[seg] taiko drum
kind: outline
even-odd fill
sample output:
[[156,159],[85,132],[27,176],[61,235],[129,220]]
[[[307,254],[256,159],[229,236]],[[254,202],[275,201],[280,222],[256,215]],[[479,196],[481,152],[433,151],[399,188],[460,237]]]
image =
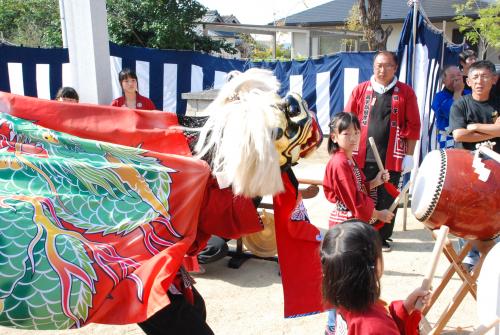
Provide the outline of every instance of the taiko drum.
[[[443,225],[447,225],[450,229],[450,233],[463,238],[485,240],[494,238],[500,234],[500,163],[487,157],[481,157],[480,163],[481,169],[477,170],[473,166],[474,152],[461,149],[448,149],[446,150],[436,150],[427,154],[420,167],[414,183],[411,202],[411,209],[416,218],[431,229],[436,229]],[[486,180],[481,180],[479,172],[487,168],[490,172]]]

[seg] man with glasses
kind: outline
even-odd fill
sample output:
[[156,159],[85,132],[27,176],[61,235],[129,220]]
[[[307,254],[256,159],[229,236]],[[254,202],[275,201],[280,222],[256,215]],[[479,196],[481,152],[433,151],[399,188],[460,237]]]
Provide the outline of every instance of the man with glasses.
[[[413,153],[416,142],[420,136],[420,119],[416,97],[414,92],[410,86],[398,81],[395,75],[397,70],[397,57],[393,52],[385,51],[379,51],[374,58],[373,69],[373,75],[370,80],[362,83],[355,87],[345,108],[345,112],[352,112],[357,115],[361,125],[361,136],[358,151],[353,155],[359,167],[362,168],[367,180],[373,179],[379,171],[374,155],[368,141],[368,137],[373,137],[385,167],[390,173],[390,182],[397,187],[402,173],[409,172],[413,167]],[[371,191],[371,195],[376,201],[376,210],[388,209],[393,202],[393,198],[382,185]],[[383,251],[390,251],[392,247],[389,243],[393,231],[394,223],[394,218],[391,223],[386,224],[379,231],[382,241]]]
[[[470,66],[467,81],[472,90],[472,94],[462,96],[452,105],[450,115],[450,126],[455,142],[455,147],[470,150],[476,150],[476,144],[487,141],[495,142],[493,149],[500,154],[500,119],[498,118],[500,109],[500,96],[489,94],[496,80],[494,64],[489,61],[484,60],[475,62]],[[467,255],[463,262],[463,266],[470,272],[479,259],[479,251],[474,247]],[[460,238],[459,243],[461,248],[464,244],[464,240]]]

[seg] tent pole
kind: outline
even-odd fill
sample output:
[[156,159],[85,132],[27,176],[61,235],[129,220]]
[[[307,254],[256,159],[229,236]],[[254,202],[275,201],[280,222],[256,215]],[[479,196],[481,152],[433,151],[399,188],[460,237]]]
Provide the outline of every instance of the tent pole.
[[417,25],[417,18],[419,7],[419,0],[413,0],[414,9],[413,14],[413,26],[412,30],[413,34],[413,49],[412,53],[411,70],[411,86],[414,87],[415,85],[414,81],[415,77],[415,73],[414,70],[415,66],[416,46]]
[[443,68],[444,56],[445,47],[446,41],[446,20],[443,20],[442,28],[443,32],[443,39],[442,44],[441,57],[440,66],[441,70]]

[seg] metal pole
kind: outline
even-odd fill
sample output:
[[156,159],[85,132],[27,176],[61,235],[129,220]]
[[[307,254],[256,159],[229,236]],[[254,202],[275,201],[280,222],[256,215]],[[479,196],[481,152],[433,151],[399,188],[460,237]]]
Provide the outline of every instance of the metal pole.
[[59,0],[60,18],[61,24],[62,36],[63,48],[67,48],[68,47],[67,34],[66,21],[65,17],[65,13],[64,0]]
[[[417,25],[417,21],[419,6],[419,0],[413,0],[413,11],[412,34],[413,32],[412,40],[413,46],[411,62],[411,85],[414,89],[415,85],[415,79],[416,45]],[[408,192],[403,193],[403,231],[407,231],[407,217],[409,197]],[[417,162],[419,156],[417,151]],[[411,176],[409,182],[407,183],[411,183]]]
[[277,40],[276,32],[275,31],[273,35],[272,33],[272,41],[271,45],[272,51],[272,55],[273,59],[276,59]]
[[440,66],[441,70],[443,67],[444,57],[444,53],[446,41],[446,20],[443,20],[442,28],[443,32],[443,36],[442,49],[441,53],[442,53],[441,57]]
[[413,87],[415,86],[414,82],[415,74],[414,70],[415,66],[416,46],[417,25],[417,18],[419,7],[419,0],[413,0],[414,9],[413,16],[413,30],[412,28],[413,36],[413,50],[412,54],[411,71],[411,86]]

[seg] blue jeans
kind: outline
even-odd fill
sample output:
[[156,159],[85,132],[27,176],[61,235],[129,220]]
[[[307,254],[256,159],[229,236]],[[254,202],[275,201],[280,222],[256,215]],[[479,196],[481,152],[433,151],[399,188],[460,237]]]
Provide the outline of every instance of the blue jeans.
[[[471,250],[467,253],[466,257],[463,259],[462,263],[464,263],[469,264],[473,266],[476,265],[479,260],[480,256],[480,254],[478,250],[473,246]],[[459,238],[458,240],[459,250],[461,250],[465,245],[467,241],[468,240],[462,239],[464,238]]]
[[[474,266],[478,263],[480,256],[480,254],[476,247],[473,246],[471,250],[468,253],[462,262]],[[467,241],[466,239],[460,238],[458,240],[459,250],[461,250],[465,245]],[[500,237],[495,238],[495,243],[499,243],[500,241]]]

